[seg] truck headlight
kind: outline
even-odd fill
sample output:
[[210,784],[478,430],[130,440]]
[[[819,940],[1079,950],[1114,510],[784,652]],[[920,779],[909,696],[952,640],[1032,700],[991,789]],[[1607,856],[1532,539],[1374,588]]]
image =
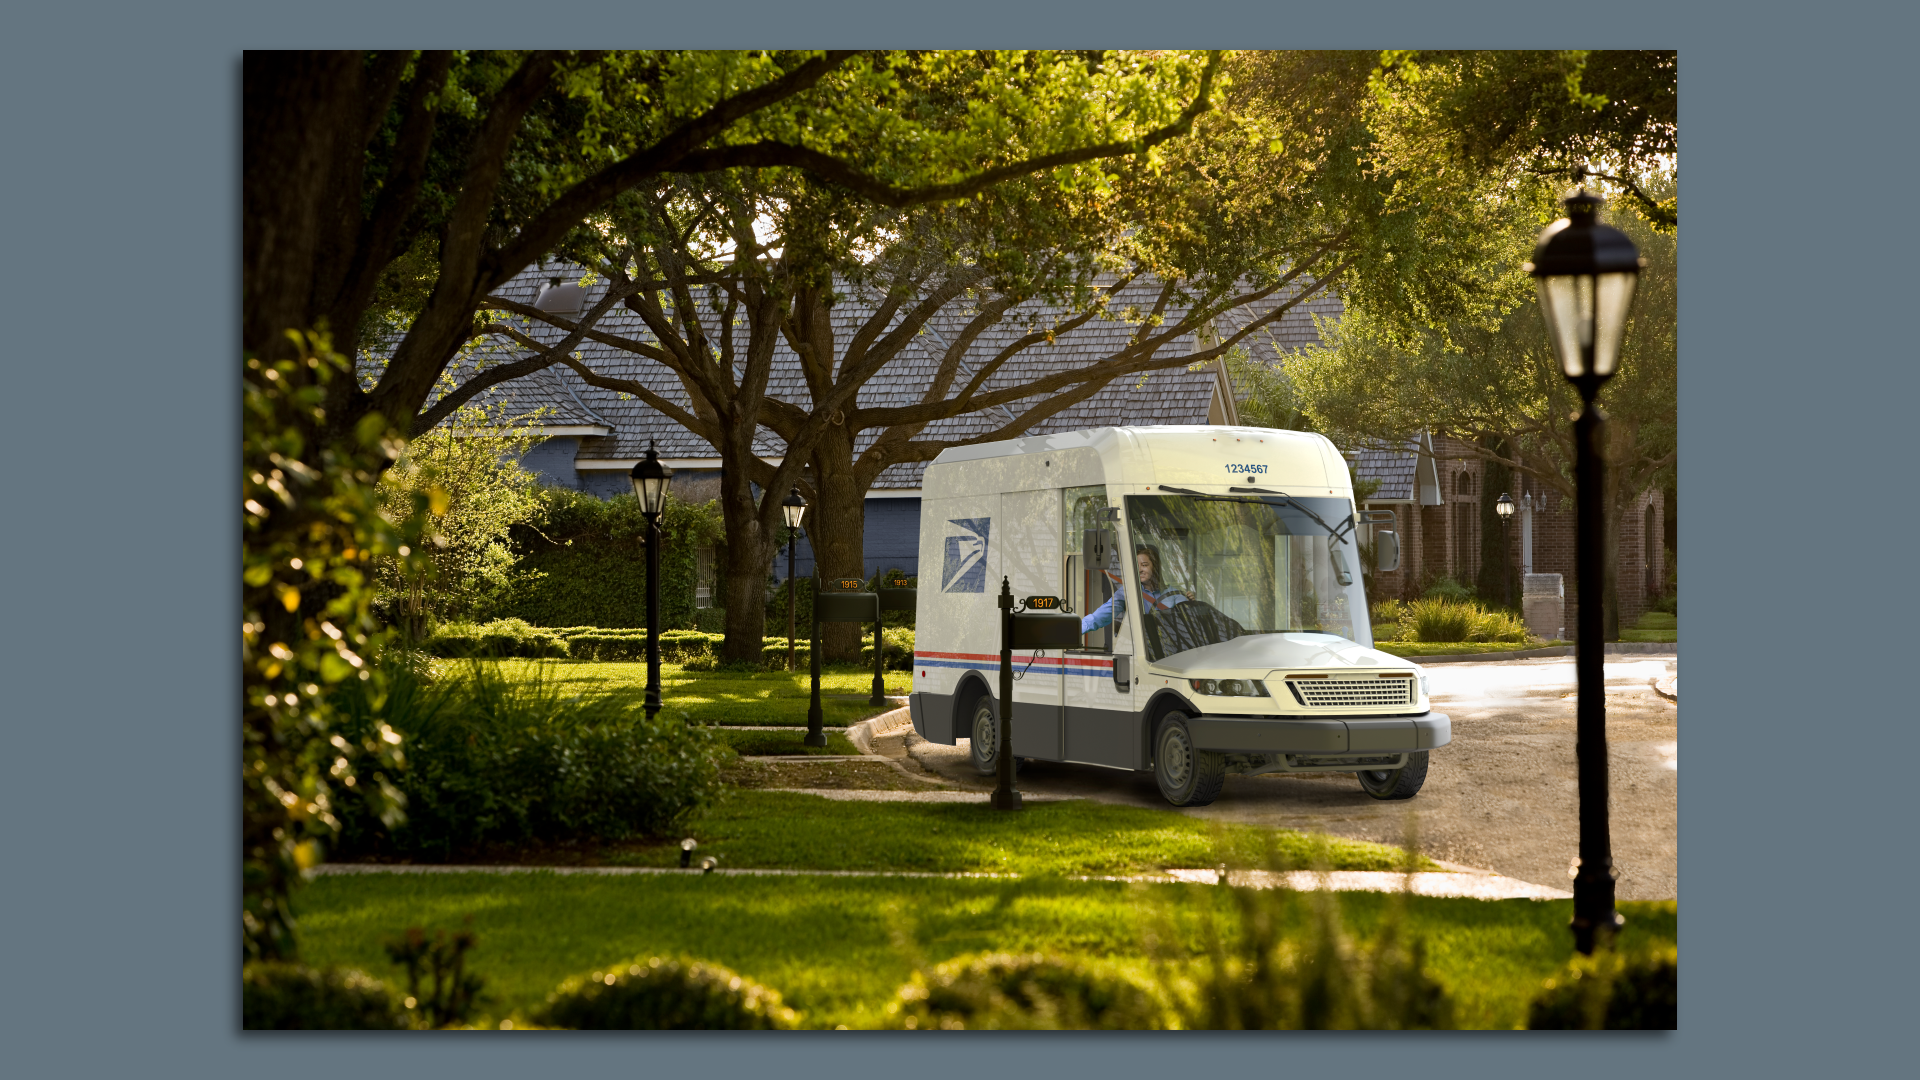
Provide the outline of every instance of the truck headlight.
[[1247,679],[1192,679],[1189,684],[1195,692],[1207,696],[1224,696],[1269,697],[1269,692],[1263,681]]

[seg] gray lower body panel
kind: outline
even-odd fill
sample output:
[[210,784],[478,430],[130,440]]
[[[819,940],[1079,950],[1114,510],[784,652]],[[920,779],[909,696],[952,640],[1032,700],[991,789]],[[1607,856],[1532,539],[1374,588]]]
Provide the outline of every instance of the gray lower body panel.
[[1450,719],[1445,714],[1431,713],[1418,717],[1331,719],[1192,717],[1187,722],[1198,749],[1226,752],[1333,754],[1356,753],[1401,753],[1438,748],[1450,742]]
[[1142,730],[1144,719],[1135,712],[1075,706],[1066,708],[1066,739],[1063,758],[1068,761],[1128,769],[1142,769],[1148,765],[1141,754],[1145,743]]
[[916,734],[930,742],[948,745],[956,745],[955,696],[920,692],[909,694],[910,717]]
[[1012,741],[1015,755],[1049,761],[1061,760],[1062,755],[1062,706],[1055,704],[1030,703],[1014,702]]

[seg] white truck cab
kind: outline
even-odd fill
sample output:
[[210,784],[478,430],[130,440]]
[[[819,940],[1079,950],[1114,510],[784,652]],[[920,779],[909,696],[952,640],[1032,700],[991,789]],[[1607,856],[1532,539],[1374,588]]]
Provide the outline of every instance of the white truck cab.
[[[999,626],[997,600],[1004,577],[1017,598],[1054,595],[1083,620],[1080,643],[1072,649],[1015,652],[1011,752],[1020,758],[1153,771],[1163,794],[1174,805],[1204,805],[1217,797],[1227,773],[1355,772],[1366,792],[1378,799],[1410,799],[1425,781],[1429,752],[1450,742],[1450,718],[1431,710],[1425,677],[1417,664],[1373,649],[1350,476],[1333,444],[1317,434],[1238,427],[1101,428],[944,450],[924,475],[912,723],[923,739],[952,746],[967,738],[976,769],[991,775],[997,766]],[[1381,533],[1379,549],[1397,551],[1397,538]]]

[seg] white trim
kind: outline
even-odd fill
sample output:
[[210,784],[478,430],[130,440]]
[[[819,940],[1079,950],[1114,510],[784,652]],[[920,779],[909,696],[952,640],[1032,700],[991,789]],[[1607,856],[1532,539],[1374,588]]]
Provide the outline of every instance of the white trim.
[[[586,459],[576,458],[575,465],[576,470],[630,470],[643,459]],[[722,466],[722,460],[717,457],[705,458],[661,458],[661,463],[671,469],[706,470],[719,470]],[[779,458],[761,459],[768,464],[776,467],[782,462]]]
[[866,499],[913,498],[922,498],[922,488],[914,488],[884,489],[870,489],[866,495]]

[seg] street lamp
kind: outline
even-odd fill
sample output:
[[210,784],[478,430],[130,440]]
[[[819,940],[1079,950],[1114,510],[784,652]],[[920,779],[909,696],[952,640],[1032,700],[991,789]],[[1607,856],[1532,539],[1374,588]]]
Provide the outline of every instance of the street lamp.
[[788,540],[788,574],[787,583],[789,618],[789,646],[787,671],[792,672],[795,666],[796,601],[795,596],[795,551],[803,517],[808,504],[800,494],[796,485],[781,505],[785,523],[790,532]]
[[654,441],[650,440],[648,454],[632,470],[631,483],[648,523],[647,548],[647,649],[648,679],[645,701],[645,714],[650,721],[661,709],[661,692],[659,638],[659,553],[661,538],[658,522],[665,507],[666,495],[672,472],[658,458]]
[[[1538,238],[1533,260],[1524,267],[1536,279],[1540,304],[1551,344],[1565,375],[1582,396],[1583,408],[1574,423],[1577,504],[1576,575],[1580,600],[1576,636],[1579,863],[1574,882],[1574,915],[1571,925],[1577,949],[1585,955],[1609,944],[1622,921],[1615,910],[1615,879],[1611,869],[1604,694],[1604,573],[1603,468],[1599,442],[1605,417],[1594,401],[1603,383],[1615,373],[1626,316],[1642,261],[1627,235],[1596,220],[1604,200],[1580,187],[1565,199],[1567,217],[1547,227]],[[1575,170],[1575,184],[1580,184],[1585,171]]]
[[1506,607],[1512,608],[1511,581],[1510,522],[1516,510],[1516,504],[1507,493],[1502,493],[1496,501],[1494,508],[1501,521],[1503,538],[1502,553],[1502,573]]

